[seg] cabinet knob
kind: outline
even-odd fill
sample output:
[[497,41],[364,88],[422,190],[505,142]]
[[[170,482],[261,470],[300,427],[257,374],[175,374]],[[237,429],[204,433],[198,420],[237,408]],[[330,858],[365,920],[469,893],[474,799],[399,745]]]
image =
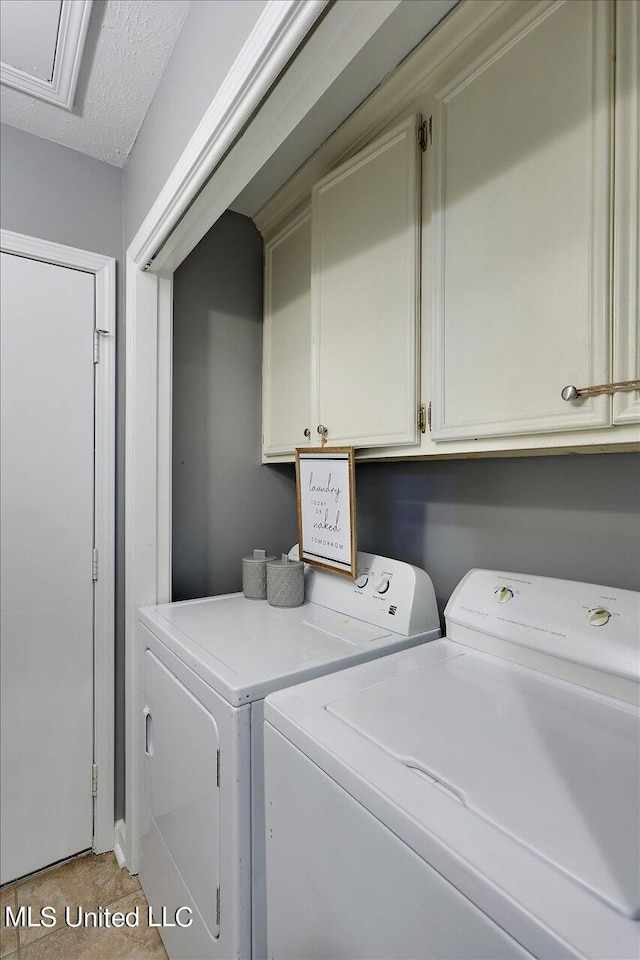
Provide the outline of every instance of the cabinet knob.
[[575,400],[578,396],[578,389],[573,385],[566,385],[561,392],[562,399],[566,401]]
[[327,434],[327,429],[326,427],[322,425],[318,425],[317,429],[317,433],[322,437],[325,437]]
[[304,435],[308,440],[311,436],[311,432],[309,428],[307,426],[304,431]]

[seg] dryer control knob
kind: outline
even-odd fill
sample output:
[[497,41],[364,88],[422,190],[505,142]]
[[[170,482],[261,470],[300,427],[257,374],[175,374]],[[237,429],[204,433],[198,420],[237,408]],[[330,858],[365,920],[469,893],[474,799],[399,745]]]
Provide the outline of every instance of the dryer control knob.
[[514,595],[513,591],[509,588],[505,587],[501,587],[494,591],[494,595],[497,602],[502,603],[508,602]]
[[356,586],[362,589],[367,585],[368,581],[368,575],[362,573],[355,581]]
[[597,626],[605,625],[609,620],[611,616],[610,612],[607,609],[600,607],[588,611],[587,616],[587,620],[590,625]]
[[388,590],[390,585],[390,581],[388,576],[382,576],[375,588],[375,591],[380,594],[385,594]]

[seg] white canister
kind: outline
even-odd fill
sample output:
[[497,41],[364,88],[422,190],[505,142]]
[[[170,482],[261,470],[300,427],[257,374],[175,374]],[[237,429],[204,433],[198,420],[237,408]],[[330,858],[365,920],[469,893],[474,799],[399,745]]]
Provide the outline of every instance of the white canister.
[[282,554],[281,560],[271,560],[267,565],[267,595],[268,603],[273,606],[290,608],[302,605],[304,601],[304,563],[300,561],[290,560],[287,554]]
[[249,599],[267,599],[267,577],[266,568],[268,563],[276,559],[273,555],[267,557],[265,549],[254,549],[252,554],[242,558],[242,586],[244,596]]

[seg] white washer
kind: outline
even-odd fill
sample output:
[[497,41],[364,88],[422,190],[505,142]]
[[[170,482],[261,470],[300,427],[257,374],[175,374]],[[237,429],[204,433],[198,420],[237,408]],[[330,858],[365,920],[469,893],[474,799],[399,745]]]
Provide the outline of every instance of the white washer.
[[600,586],[475,569],[462,580],[446,607],[447,638],[272,695],[265,702],[265,768],[269,958],[440,958],[637,958],[640,952],[640,594]]
[[[144,722],[143,797],[141,816],[141,882],[157,921],[175,922],[177,908],[189,907],[193,922],[189,927],[163,926],[160,931],[171,960],[266,957],[266,931],[263,760],[263,698],[272,691],[441,636],[433,586],[426,572],[391,559],[358,553],[358,581],[310,568],[306,572],[304,606],[281,610],[238,594],[144,608],[140,612],[139,635],[140,675],[140,718]],[[190,913],[183,911],[176,920],[186,923]]]

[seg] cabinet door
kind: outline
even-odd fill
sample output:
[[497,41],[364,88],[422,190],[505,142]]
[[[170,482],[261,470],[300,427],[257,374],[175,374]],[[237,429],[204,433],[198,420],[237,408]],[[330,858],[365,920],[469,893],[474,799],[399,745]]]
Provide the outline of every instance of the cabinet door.
[[[640,218],[639,214],[640,194],[639,188],[640,150],[640,2],[620,2],[617,9],[616,77],[615,214],[614,283],[614,363],[613,380],[618,381],[640,379],[640,335],[639,324],[640,296]],[[614,397],[614,424],[640,422],[640,392],[618,393]]]
[[439,93],[433,121],[434,319],[434,356],[433,437],[439,440],[607,427],[611,421],[611,400],[606,396],[566,402],[560,398],[564,385],[586,386],[610,380],[609,227],[611,204],[610,137],[612,104],[611,73],[613,3],[574,1],[536,4],[516,25]]
[[263,355],[263,453],[268,454],[292,453],[295,448],[309,443],[304,431],[312,428],[310,407],[311,341],[310,318],[311,246],[310,213],[308,210],[265,246],[265,301]]
[[316,346],[314,380],[320,423],[326,427],[329,443],[344,443],[367,447],[417,442],[417,352],[419,285],[418,276],[420,186],[417,120],[416,116],[383,136],[314,186],[312,193],[312,320]]

